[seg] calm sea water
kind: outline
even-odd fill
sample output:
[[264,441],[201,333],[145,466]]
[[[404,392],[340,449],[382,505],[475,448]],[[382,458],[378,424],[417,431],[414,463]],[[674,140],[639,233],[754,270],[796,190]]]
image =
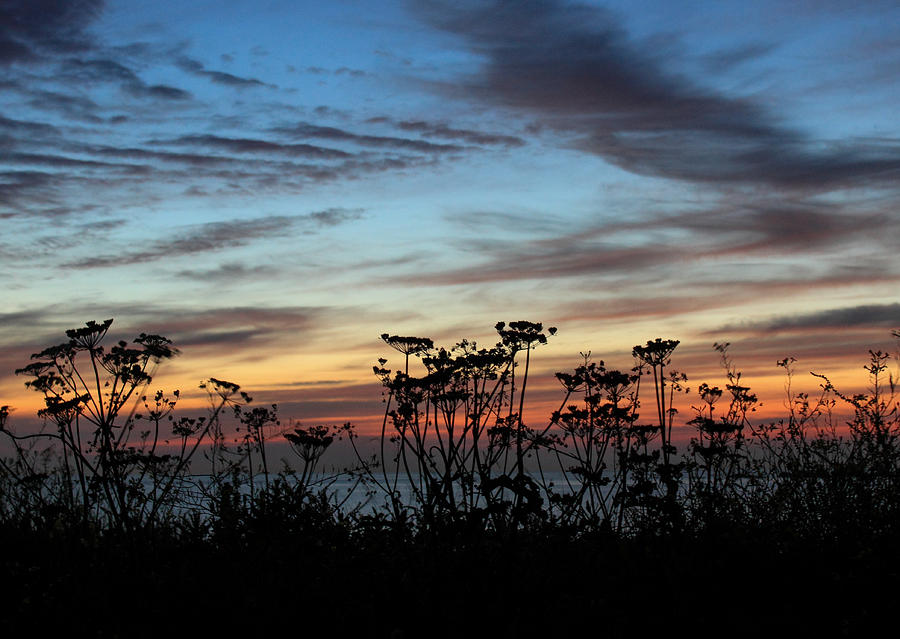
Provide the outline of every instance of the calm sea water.
[[[321,475],[314,478],[310,483],[310,489],[314,492],[324,491],[331,502],[347,512],[355,509],[364,512],[384,510],[388,503],[388,496],[384,489],[370,483],[364,483],[350,477]],[[211,477],[207,475],[195,475],[188,478],[182,488],[182,494],[186,496],[187,507],[201,504],[211,483]],[[531,478],[543,489],[544,484],[551,487],[554,492],[567,493],[580,488],[580,482],[570,477],[568,482],[562,472],[545,472],[542,480],[540,475],[532,474]],[[402,474],[395,478],[389,474],[390,485],[403,505],[414,506],[416,499],[412,483],[408,477]],[[265,477],[257,474],[254,478],[254,490],[261,491],[265,489]],[[247,484],[242,484],[241,493],[250,494],[250,486]],[[384,478],[376,474],[377,479],[383,484]],[[461,496],[460,490],[456,490],[457,497]],[[415,476],[412,481],[417,481]]]

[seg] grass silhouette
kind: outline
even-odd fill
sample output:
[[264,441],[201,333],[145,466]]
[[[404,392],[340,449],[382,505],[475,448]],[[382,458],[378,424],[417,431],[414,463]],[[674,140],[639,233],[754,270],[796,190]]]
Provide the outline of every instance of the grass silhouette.
[[[252,400],[237,384],[212,378],[202,385],[210,400],[206,415],[179,416],[179,393],[149,392],[155,368],[179,353],[166,337],[145,335],[105,347],[110,320],[67,331],[67,341],[39,352],[19,372],[45,400],[44,431],[20,434],[9,422],[9,407],[0,408],[0,429],[14,453],[0,462],[0,537],[4,545],[2,626],[27,631],[37,619],[83,618],[94,634],[158,635],[157,626],[136,626],[136,618],[165,615],[172,606],[191,613],[179,632],[273,632],[287,624],[328,623],[333,634],[385,636],[548,636],[570,631],[637,637],[680,628],[695,635],[806,632],[862,636],[889,618],[900,562],[900,422],[891,355],[870,351],[867,392],[847,396],[822,374],[818,398],[793,392],[793,359],[779,361],[786,374],[787,414],[777,421],[756,422],[750,418],[758,402],[722,343],[716,345],[726,382],[723,387],[700,383],[689,425],[695,434],[681,452],[672,441],[674,393],[686,393],[686,375],[670,369],[678,341],[657,339],[633,348],[634,368],[613,371],[587,353],[574,371],[557,373],[563,399],[544,424],[528,425],[523,418],[533,351],[553,337],[557,329],[523,321],[497,324],[498,342],[486,348],[465,340],[445,349],[425,338],[382,335],[383,342],[404,356],[402,368],[393,371],[382,358],[373,370],[384,386],[385,410],[376,453],[366,456],[354,427],[281,425],[276,407],[249,407]],[[274,436],[284,438],[298,456],[295,464],[274,473],[266,450]],[[357,453],[354,467],[329,472],[322,458],[335,445],[348,445]],[[351,502],[332,489],[339,478],[369,497]],[[641,418],[642,395],[649,395],[656,419]],[[833,419],[836,406],[848,408],[852,417],[843,425]],[[192,473],[201,458],[210,474],[199,478]]]

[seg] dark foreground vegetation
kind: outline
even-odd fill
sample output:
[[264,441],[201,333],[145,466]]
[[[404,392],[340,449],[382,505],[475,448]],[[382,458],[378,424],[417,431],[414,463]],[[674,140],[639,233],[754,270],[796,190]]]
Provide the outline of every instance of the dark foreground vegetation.
[[[677,415],[678,395],[689,393],[686,376],[670,367],[678,341],[658,339],[634,348],[634,368],[617,372],[586,355],[574,371],[556,374],[562,387],[560,407],[540,426],[523,421],[533,352],[557,332],[532,322],[498,323],[499,342],[487,349],[466,341],[444,350],[425,338],[382,335],[384,342],[400,354],[399,367],[382,358],[374,369],[384,386],[385,415],[380,437],[372,454],[350,426],[304,426],[280,423],[275,406],[259,407],[236,384],[212,378],[203,384],[210,406],[204,415],[178,413],[179,395],[150,389],[155,367],[178,354],[170,340],[154,334],[105,346],[110,320],[67,331],[67,341],[38,353],[19,373],[45,398],[42,432],[16,430],[6,407],[0,410],[1,429],[13,451],[0,465],[0,626],[38,636],[54,631],[110,637],[223,633],[256,637],[288,627],[293,634],[389,637],[548,637],[581,632],[593,636],[816,634],[823,636],[864,636],[894,619],[900,559],[900,424],[890,355],[870,352],[867,392],[846,396],[823,375],[815,398],[792,390],[793,360],[785,359],[787,410],[782,420],[762,423],[750,419],[758,402],[722,344],[715,347],[723,365],[723,387],[702,383],[689,398],[692,414]],[[357,455],[351,469],[328,470],[326,452],[335,445],[350,445]],[[297,455],[289,467],[270,459],[272,439],[285,439]],[[690,443],[677,449],[672,436],[677,419],[693,428]],[[337,480],[357,488],[352,499],[334,489]]]

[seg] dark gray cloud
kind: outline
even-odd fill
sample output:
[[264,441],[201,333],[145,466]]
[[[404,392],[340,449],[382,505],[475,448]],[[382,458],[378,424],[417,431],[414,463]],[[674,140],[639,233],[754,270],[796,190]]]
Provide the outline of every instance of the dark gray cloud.
[[236,88],[241,88],[264,87],[269,85],[255,78],[244,78],[225,72],[206,69],[202,63],[186,56],[180,56],[176,62],[181,69],[187,72],[200,77],[204,77],[216,83]]
[[337,68],[334,72],[335,75],[347,75],[353,77],[364,77],[368,74],[364,71],[359,69],[355,69],[344,66]]
[[386,136],[364,135],[354,133],[334,127],[313,125],[313,124],[301,122],[294,126],[274,128],[273,132],[297,138],[308,138],[323,139],[369,147],[392,148],[409,151],[427,153],[436,153],[459,152],[465,149],[459,145],[445,144],[438,144],[422,140]]
[[255,154],[259,153],[282,154],[297,157],[308,157],[326,160],[348,158],[353,154],[341,150],[305,144],[286,144],[264,140],[247,138],[230,138],[208,134],[183,136],[172,140],[152,140],[150,144],[161,145],[194,146],[221,150],[233,153],[242,153]]
[[596,324],[604,322],[629,322],[644,321],[648,319],[670,318],[681,314],[726,307],[735,301],[724,295],[714,295],[692,296],[688,290],[678,295],[650,293],[639,296],[631,295],[627,291],[620,296],[599,297],[609,291],[598,291],[598,295],[583,298],[573,302],[564,304],[555,310],[556,314],[553,321],[557,323],[569,323],[577,321],[584,321]]
[[162,100],[187,100],[191,98],[191,93],[185,90],[167,85],[156,84],[152,85],[148,85],[141,83],[135,83],[124,86],[125,90],[136,97],[144,97]]
[[84,29],[100,14],[104,4],[103,0],[4,0],[0,5],[0,64],[33,61],[45,55],[81,53],[91,48],[91,41]]
[[24,133],[30,136],[54,136],[59,135],[59,128],[45,123],[24,121],[20,120],[12,119],[0,116],[0,130],[9,133]]
[[535,0],[513,3],[497,2],[429,2],[416,5],[422,16],[436,28],[458,35],[485,62],[477,73],[438,89],[512,109],[537,117],[542,125],[568,136],[567,144],[598,155],[632,172],[700,182],[723,183],[763,183],[775,186],[823,190],[872,183],[893,184],[900,173],[900,145],[867,145],[855,142],[824,149],[800,132],[784,125],[777,116],[754,102],[707,89],[691,79],[666,71],[665,61],[630,37],[614,15],[606,10],[552,0]]
[[[0,147],[5,163],[0,175],[0,215],[7,217],[48,216],[64,210],[75,211],[96,198],[98,192],[107,192],[114,198],[130,193],[142,192],[146,202],[158,198],[151,185],[183,183],[195,194],[232,193],[245,195],[276,192],[297,192],[308,185],[433,165],[438,158],[453,157],[437,150],[455,150],[463,147],[387,138],[379,141],[385,147],[375,152],[355,150],[336,138],[344,148],[292,142],[284,135],[255,135],[229,136],[200,132],[173,138],[154,138],[138,143],[124,136],[128,143],[119,145],[106,115],[81,127],[56,127],[42,122],[0,117]],[[323,131],[311,131],[320,136],[351,139],[352,135],[340,136],[339,130],[322,127]],[[227,123],[217,123],[217,130],[234,128]],[[135,106],[137,117],[146,118],[141,107]],[[368,143],[378,136],[356,136]],[[112,64],[113,71],[128,75]],[[197,106],[192,102],[186,108]]]
[[102,121],[96,113],[99,109],[99,105],[88,97],[53,91],[38,90],[31,92],[28,105],[39,110],[56,112],[71,120],[83,120],[89,122],[98,123]]
[[417,133],[422,136],[457,141],[480,146],[492,146],[519,147],[525,144],[524,140],[515,136],[484,132],[470,129],[455,128],[441,122],[431,122],[423,120],[397,120],[388,116],[377,116],[366,119],[366,123],[373,124],[388,124],[400,130]]
[[628,273],[670,261],[674,258],[672,250],[661,244],[647,244],[636,247],[629,247],[610,242],[592,241],[569,236],[528,242],[502,242],[487,240],[477,244],[470,242],[469,247],[483,250],[487,259],[482,263],[446,271],[410,276],[407,281],[423,285],[449,285],[534,279],[547,279]]
[[333,118],[345,120],[349,118],[349,113],[345,110],[336,108],[332,106],[322,105],[318,105],[313,109],[313,113],[319,117],[328,118]]
[[[894,243],[900,240],[900,223],[891,213],[881,212],[848,214],[844,207],[800,199],[795,202],[783,201],[722,204],[718,207],[675,214],[649,215],[633,220],[613,220],[577,228],[535,215],[527,222],[512,214],[466,212],[447,217],[469,233],[473,231],[478,235],[459,239],[458,246],[473,256],[463,267],[418,275],[410,280],[427,286],[483,282],[592,276],[628,275],[637,279],[639,273],[667,265],[725,258],[730,260],[777,255],[795,256],[865,244],[869,255],[890,255]],[[853,278],[871,281],[876,274],[854,273]],[[521,240],[519,231],[533,234],[533,238]],[[895,277],[892,269],[885,275]]]
[[[161,330],[181,348],[187,349],[193,347],[216,348],[254,345],[258,346],[275,341],[285,340],[302,332],[308,331],[330,311],[327,307],[279,307],[267,308],[245,307],[227,307],[198,311],[180,311],[168,308],[166,315],[160,315]],[[241,354],[251,357],[253,352]]]
[[49,316],[45,308],[8,312],[0,312],[0,331],[7,332],[11,335],[20,330],[24,326],[35,326],[43,324],[49,320]]
[[722,326],[713,333],[748,333],[761,334],[785,332],[805,332],[823,329],[868,328],[880,327],[885,329],[900,328],[900,302],[884,304],[869,304],[850,307],[831,309],[810,313],[778,316],[766,320]]
[[133,251],[91,257],[69,263],[67,267],[83,269],[115,267],[150,262],[162,259],[212,252],[244,246],[253,241],[261,238],[282,236],[286,233],[292,233],[298,230],[310,232],[323,227],[335,225],[357,219],[363,214],[360,210],[329,209],[309,214],[290,216],[269,216],[260,218],[207,223],[190,227],[177,237],[149,242],[146,248]]
[[[376,135],[308,122],[276,130],[278,124],[297,122],[298,113],[309,111],[287,103],[262,104],[253,116],[226,114],[216,104],[206,103],[158,73],[162,64],[169,73],[173,64],[194,78],[185,78],[184,87],[201,77],[230,89],[233,95],[245,87],[264,86],[262,80],[211,69],[187,52],[187,43],[155,42],[108,43],[86,31],[102,10],[101,2],[66,0],[11,1],[0,6],[0,35],[16,32],[15,40],[28,47],[28,53],[15,54],[15,60],[30,60],[29,66],[16,65],[10,78],[0,80],[0,90],[7,90],[11,107],[0,116],[0,149],[4,163],[0,180],[0,214],[4,218],[57,217],[82,210],[85,204],[101,196],[109,206],[130,207],[135,200],[160,202],[171,185],[183,183],[191,193],[253,195],[297,192],[313,184],[432,166],[439,160],[456,160],[474,147],[455,143],[465,138],[435,131],[434,136]],[[351,116],[332,108],[318,108],[311,113],[318,117]],[[352,68],[338,68],[327,71],[338,76],[359,76]],[[472,137],[465,144],[502,142]],[[331,142],[320,146],[301,138]]]
[[148,85],[130,68],[115,60],[104,58],[85,59],[71,58],[62,63],[59,73],[59,78],[70,83],[86,83],[90,84],[105,83],[117,83],[123,91],[135,97],[177,101],[190,99],[191,95],[188,91],[172,86],[160,84]]
[[[813,268],[792,266],[776,272],[766,268],[758,270],[745,266],[727,270],[715,268],[705,269],[680,283],[676,292],[671,285],[659,279],[657,271],[652,270],[643,277],[628,273],[618,278],[606,278],[584,281],[573,287],[570,300],[559,306],[554,322],[560,323],[576,321],[599,322],[641,321],[650,318],[670,318],[686,314],[696,314],[714,309],[721,309],[732,314],[740,314],[742,308],[759,313],[755,300],[766,299],[773,305],[786,303],[800,295],[808,295],[815,291],[830,292],[840,289],[850,290],[862,282],[869,284],[887,284],[896,282],[897,274],[888,269],[869,265],[851,266],[840,263]],[[702,334],[706,336],[732,335],[753,333],[748,324],[732,323]]]
[[747,62],[758,59],[774,51],[776,47],[772,44],[754,43],[720,50],[703,56],[702,61],[706,68],[713,73],[724,73]]
[[369,75],[367,72],[359,69],[355,69],[344,66],[332,70],[319,66],[309,66],[304,69],[306,73],[314,75],[324,75],[347,76],[355,78],[361,78]]
[[117,147],[93,145],[85,148],[85,151],[99,157],[112,157],[149,162],[172,163],[181,165],[202,166],[208,167],[228,165],[235,165],[242,161],[237,158],[202,154],[152,150],[135,147]]
[[9,154],[4,158],[7,162],[19,165],[36,166],[42,166],[54,168],[85,168],[96,169],[100,168],[107,169],[123,169],[123,165],[108,163],[95,160],[75,158],[57,155],[32,153],[21,153],[15,152]]
[[12,216],[18,215],[18,208],[26,201],[30,204],[46,204],[53,201],[47,194],[55,185],[55,176],[51,173],[29,170],[16,170],[12,171],[0,171],[0,205],[9,209],[9,213],[2,214]]
[[67,79],[84,83],[94,83],[119,82],[125,84],[142,82],[133,70],[116,60],[105,58],[94,58],[88,59],[70,58],[65,60],[60,69],[61,74]]
[[175,274],[181,278],[207,282],[227,283],[236,281],[257,279],[274,276],[279,273],[278,269],[272,266],[264,265],[249,266],[238,262],[229,262],[210,269],[188,269],[179,271]]
[[448,220],[467,230],[490,235],[507,233],[526,234],[549,236],[557,235],[560,229],[566,222],[558,216],[537,212],[514,212],[479,210],[458,212],[445,216]]
[[724,205],[709,210],[693,211],[668,216],[652,216],[640,221],[613,222],[588,231],[593,235],[606,235],[613,232],[640,231],[645,233],[681,231],[691,233],[690,245],[698,254],[710,256],[718,254],[739,255],[750,253],[799,252],[810,252],[826,247],[833,251],[843,244],[861,240],[873,241],[872,248],[880,247],[883,241],[898,235],[900,228],[894,216],[883,212],[873,213],[858,212],[849,213],[844,207],[824,202],[800,199],[796,201],[782,200],[768,201],[760,199],[742,204]]
[[394,123],[400,130],[416,132],[426,137],[430,137],[462,141],[471,144],[492,146],[493,145],[512,147],[524,146],[524,142],[521,138],[513,136],[489,133],[468,129],[453,128],[443,123],[436,123],[419,120],[402,120]]
[[314,212],[305,216],[299,216],[303,219],[308,219],[314,221],[317,225],[325,227],[331,227],[351,221],[357,220],[362,217],[363,211],[360,209],[332,208]]

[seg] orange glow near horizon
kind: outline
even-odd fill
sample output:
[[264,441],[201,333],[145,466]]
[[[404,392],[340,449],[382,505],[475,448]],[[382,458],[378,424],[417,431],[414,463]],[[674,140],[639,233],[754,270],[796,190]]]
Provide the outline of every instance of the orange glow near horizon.
[[[254,398],[253,405],[277,404],[282,422],[308,425],[353,423],[361,434],[375,435],[380,431],[384,410],[380,385],[372,374],[363,349],[356,349],[343,362],[339,355],[322,352],[306,354],[274,353],[257,361],[222,367],[220,359],[199,357],[193,362],[188,361],[187,353],[161,366],[147,394],[159,389],[181,391],[178,409],[185,414],[202,413],[208,406],[207,396],[198,386],[204,366],[217,373],[211,376],[236,382]],[[525,422],[537,427],[546,424],[564,397],[564,391],[552,373],[570,371],[581,362],[581,355],[573,357],[560,351],[571,350],[572,336],[558,346],[552,337],[549,344],[534,351],[526,401]],[[760,401],[751,417],[755,423],[774,422],[786,416],[785,371],[775,365],[776,358],[753,352],[747,345],[738,345],[729,351],[738,370],[744,370],[741,383],[751,388]],[[867,361],[862,351],[860,356],[818,354],[794,363],[793,392],[806,392],[815,399],[823,381],[808,372],[824,373],[839,391],[849,396],[867,391],[870,382],[863,368]],[[694,416],[691,406],[697,404],[696,388],[702,382],[725,389],[726,380],[717,353],[705,347],[683,344],[674,352],[670,369],[687,373],[689,393],[675,395],[676,431],[685,436],[691,429],[684,424]],[[3,403],[12,406],[11,422],[34,423],[36,414],[44,405],[42,396],[24,387],[25,377],[5,378]],[[374,362],[380,354],[389,358],[388,367],[399,365],[401,356],[374,339],[368,360]],[[616,352],[605,362],[608,368],[629,369],[633,362],[628,349]],[[652,391],[648,385],[642,391],[642,421],[653,421]],[[849,407],[839,400],[835,409],[838,415],[850,415]],[[889,372],[897,376],[897,359],[891,359]],[[421,366],[413,360],[411,374],[415,375]],[[578,397],[572,397],[569,403],[578,403]],[[594,355],[591,359],[598,361],[605,358]]]

